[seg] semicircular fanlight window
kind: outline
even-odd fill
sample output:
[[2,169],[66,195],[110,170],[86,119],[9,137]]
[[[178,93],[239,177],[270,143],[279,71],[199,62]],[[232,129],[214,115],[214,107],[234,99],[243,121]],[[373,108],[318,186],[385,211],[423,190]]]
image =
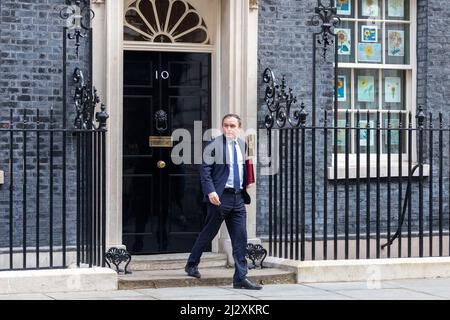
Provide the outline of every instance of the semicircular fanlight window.
[[207,27],[204,20],[200,15],[197,10],[186,1],[182,0],[135,0],[125,9],[124,26],[124,39],[134,41],[146,41],[162,43],[186,43],[209,44],[210,38]]

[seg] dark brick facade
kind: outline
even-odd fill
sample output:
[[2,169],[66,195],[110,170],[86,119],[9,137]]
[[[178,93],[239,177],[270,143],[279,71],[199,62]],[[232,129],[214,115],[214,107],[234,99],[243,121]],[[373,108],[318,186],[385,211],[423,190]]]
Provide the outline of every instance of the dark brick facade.
[[[311,83],[312,67],[312,33],[319,31],[314,27],[310,26],[309,22],[314,13],[314,8],[317,4],[317,0],[304,0],[300,1],[290,0],[285,1],[261,0],[259,15],[259,34],[258,71],[261,76],[266,67],[271,67],[279,77],[285,73],[289,87],[292,87],[299,100],[304,102],[311,118],[311,97],[312,87]],[[450,56],[445,53],[449,51],[450,42],[445,35],[447,14],[450,10],[445,1],[428,1],[418,0],[417,10],[417,105],[423,105],[426,112],[433,112],[436,120],[439,112],[443,112],[444,122],[447,126],[450,120],[449,114],[450,106],[449,92],[450,84]],[[323,125],[323,108],[331,109],[333,105],[332,65],[320,62],[317,68],[317,117],[319,125]],[[257,234],[263,238],[268,235],[268,193],[268,177],[261,174],[262,166],[258,169],[257,195]],[[318,132],[316,143],[317,149],[316,161],[317,169],[316,175],[317,236],[321,235],[323,228],[323,140]],[[307,220],[305,226],[308,233],[311,227],[311,152],[310,136],[307,136],[307,153],[306,204]],[[339,195],[338,206],[339,234],[344,233],[344,182],[339,180],[338,191]],[[260,79],[258,90],[259,105],[258,110],[259,127],[264,129],[264,119],[266,108],[263,100],[265,86]],[[350,185],[350,234],[355,232],[355,201],[356,187],[353,181]],[[328,196],[328,228],[330,236],[333,231],[333,181],[329,179]],[[381,187],[381,216],[382,232],[386,231],[386,207],[387,185],[382,180]],[[444,222],[448,220],[448,168],[444,168]],[[416,179],[413,188],[413,230],[417,230],[418,222],[417,210],[418,188]],[[376,202],[375,183],[371,185],[371,231],[375,232],[375,208]],[[365,232],[365,185],[361,189],[361,218],[363,222],[361,232]],[[424,227],[428,229],[428,189],[426,186],[424,196]],[[265,152],[267,140],[264,131],[260,131],[259,137],[260,145],[260,152]],[[433,171],[435,178],[438,174],[438,165],[437,161],[438,151],[435,146],[434,152]],[[394,186],[391,193],[393,204],[393,208],[397,208],[398,189]],[[433,202],[438,203],[438,183],[434,180]],[[393,226],[397,226],[397,211],[395,211],[391,220]],[[444,166],[449,164],[448,152],[444,151]],[[429,180],[425,178],[425,182],[428,187]],[[322,61],[319,55],[316,61]],[[331,155],[328,161],[331,166]],[[433,225],[436,229],[436,218]],[[403,193],[406,186],[403,183]],[[437,215],[435,206],[433,212]],[[448,231],[448,221],[445,227]]]
[[[17,128],[23,127],[22,121],[26,112],[27,128],[35,128],[37,110],[39,110],[41,127],[49,127],[50,108],[54,111],[53,128],[62,128],[63,74],[63,29],[65,22],[60,16],[60,11],[65,4],[65,0],[0,0],[0,122],[7,125],[10,121],[9,115],[12,108],[14,114],[12,127]],[[15,132],[13,138],[14,172],[13,231],[14,246],[22,247],[24,214],[23,133]],[[40,136],[40,187],[39,196],[40,218],[39,222],[40,232],[40,244],[43,248],[49,245],[50,207],[49,133]],[[30,133],[27,138],[26,197],[27,226],[26,230],[27,245],[34,246],[36,237],[36,152],[37,138],[35,133]],[[59,246],[61,242],[62,190],[62,134],[55,134],[54,139],[53,206],[53,222],[54,246]],[[10,186],[9,151],[10,133],[0,132],[0,169],[5,172],[5,184],[0,186],[0,234],[7,235],[10,229],[9,220],[9,190]],[[76,192],[75,183],[75,148],[72,136],[68,136],[67,145],[67,177],[69,182],[67,188],[67,232],[69,245],[74,243],[75,235],[75,198]],[[87,44],[83,43],[79,61],[75,56],[73,43],[68,43],[68,103],[74,87],[71,81],[71,73],[76,65],[82,68],[87,76]],[[67,114],[69,128],[73,126],[74,112],[73,105],[69,103]],[[9,237],[1,236],[0,243],[2,247],[9,244]]]
[[[36,109],[42,114],[41,122],[47,122],[50,108],[54,108],[56,124],[61,125],[62,100],[62,30],[64,22],[58,14],[65,0],[0,0],[0,123],[9,123],[9,108],[14,110],[14,122],[21,121],[24,109],[30,120],[35,121]],[[259,0],[259,37],[258,68],[260,76],[267,66],[271,66],[277,75],[285,74],[299,101],[303,101],[308,109],[311,104],[312,46],[312,33],[318,30],[308,24],[317,0]],[[417,13],[417,105],[423,105],[428,112],[444,112],[445,123],[449,124],[450,96],[450,39],[447,35],[447,19],[450,8],[445,0],[418,0]],[[23,198],[21,191],[23,187],[22,147],[23,139],[18,133],[14,138],[14,156],[16,160],[14,167],[14,246],[22,246]],[[9,138],[1,132],[0,141],[0,169],[5,171],[5,184],[0,187],[0,234],[9,234]],[[318,123],[323,124],[322,114],[325,105],[329,110],[332,105],[332,64],[328,63],[319,63],[317,71],[318,96]],[[42,165],[40,199],[41,215],[41,245],[48,243],[49,226],[48,213],[49,193],[48,156],[41,159]],[[268,178],[259,174],[257,185],[257,231],[260,236],[267,236],[268,229]],[[55,137],[56,150],[54,183],[55,187],[54,231],[56,244],[60,242],[61,214],[61,162],[60,137]],[[34,230],[36,189],[32,182],[27,187],[27,198],[29,202],[27,234],[32,245],[36,235]],[[323,170],[320,166],[316,172],[317,186],[317,229],[319,235],[323,227],[323,216],[322,205],[324,197],[322,190]],[[74,239],[74,198],[76,191],[71,183],[68,190],[69,217],[68,221],[69,239]],[[82,51],[79,61],[74,56],[72,43],[67,70],[70,74],[75,64],[87,68],[86,52]],[[258,87],[259,106],[258,113],[260,129],[264,127],[263,120],[266,112],[263,99],[264,87],[261,80]],[[27,173],[31,178],[35,173],[35,144],[31,139],[28,151],[31,159],[27,167]],[[74,181],[73,145],[69,140],[69,180]],[[41,138],[42,154],[48,154],[48,135]],[[306,207],[311,207],[310,177],[308,177]],[[331,218],[333,189],[330,185],[328,193],[329,214]],[[343,199],[339,198],[339,221],[343,221]],[[265,136],[263,130],[258,138],[261,144],[260,151],[264,152]],[[365,188],[361,187],[361,208],[365,208]],[[322,152],[318,149],[316,163],[323,163]],[[318,148],[323,145],[323,139],[318,134],[316,142]],[[69,127],[73,120],[73,110],[68,110]],[[448,222],[448,200],[444,205],[445,218]],[[311,150],[311,137],[307,136],[307,149]],[[386,195],[386,185],[382,184],[382,200]],[[0,246],[4,246],[8,238],[0,237]],[[351,184],[349,193],[354,197],[355,185]],[[355,212],[355,202],[351,201],[351,213]],[[375,194],[372,190],[372,206],[376,203]],[[307,157],[307,166],[311,167],[311,158]],[[397,198],[396,189],[392,194],[392,200]],[[343,185],[341,181],[339,191],[342,195]],[[328,223],[330,228],[333,222],[330,217]],[[310,225],[309,219],[306,224],[307,230]],[[448,174],[444,181],[448,185]],[[445,163],[449,163],[448,154]],[[448,198],[448,189],[444,194]],[[434,172],[438,169],[435,163]]]

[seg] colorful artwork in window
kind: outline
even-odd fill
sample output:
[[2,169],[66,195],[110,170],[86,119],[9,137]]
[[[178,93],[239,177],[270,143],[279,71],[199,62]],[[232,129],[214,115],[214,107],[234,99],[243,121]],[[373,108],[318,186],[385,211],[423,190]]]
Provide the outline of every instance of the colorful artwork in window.
[[[398,146],[399,144],[399,136],[400,120],[398,119],[390,119],[389,123],[387,118],[386,120],[385,118],[384,125],[387,129],[390,122],[390,128],[393,129],[390,133],[391,137],[391,146]],[[384,135],[385,139],[385,143],[387,146],[389,141],[387,131]]]
[[375,92],[374,77],[372,76],[358,76],[358,101],[363,102],[374,102],[375,96]]
[[377,43],[359,43],[358,46],[358,60],[361,62],[381,62],[381,44]]
[[362,15],[365,16],[378,16],[379,8],[378,0],[362,0]]
[[[368,143],[367,144],[368,136],[369,131],[370,133],[370,145],[371,147],[375,145],[375,130],[365,130],[361,129],[360,132],[360,146],[363,147],[367,147]],[[367,128],[367,126],[368,122],[366,120],[362,120],[358,123],[360,124],[360,128]],[[369,127],[371,128],[375,128],[375,122],[373,121],[369,121]]]
[[403,57],[405,54],[404,32],[405,31],[399,30],[389,30],[388,33],[388,55],[390,56],[394,56]]
[[378,27],[374,26],[362,26],[361,36],[362,42],[377,42],[378,40]]
[[351,15],[351,0],[337,0],[336,2],[337,10],[337,14],[340,15]]
[[344,75],[340,76],[338,76],[337,86],[338,88],[338,101],[346,101],[347,99],[347,95],[346,91],[347,85],[346,76]]
[[404,2],[404,0],[388,0],[388,4],[387,2],[388,8],[388,16],[391,17],[398,17],[403,18],[405,13]]
[[337,28],[336,27],[335,32],[337,34],[338,40],[338,54],[341,55],[350,55],[351,53],[351,29],[341,29]]
[[386,77],[385,80],[385,102],[392,103],[400,103],[401,101],[401,78],[399,77]]
[[[345,146],[346,142],[345,129],[338,129],[337,132],[337,145],[340,146]],[[338,127],[343,128],[341,127],[346,127],[346,120],[338,120],[337,125],[338,123]]]

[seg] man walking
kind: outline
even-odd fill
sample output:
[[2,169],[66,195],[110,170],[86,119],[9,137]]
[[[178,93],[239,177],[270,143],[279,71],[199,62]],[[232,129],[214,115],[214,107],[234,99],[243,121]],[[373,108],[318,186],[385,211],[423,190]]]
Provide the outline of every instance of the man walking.
[[201,256],[207,245],[211,242],[218,232],[224,219],[231,239],[233,256],[235,263],[235,272],[233,278],[233,288],[257,290],[263,289],[260,285],[252,283],[246,276],[248,271],[246,257],[247,236],[246,223],[246,213],[245,204],[250,204],[251,199],[246,190],[247,186],[247,175],[245,163],[245,143],[237,137],[241,129],[241,118],[235,114],[226,114],[222,120],[223,134],[209,143],[205,149],[205,153],[209,150],[211,157],[204,157],[201,168],[201,182],[204,195],[204,200],[207,204],[207,213],[206,224],[196,240],[186,265],[185,270],[189,276],[200,278],[201,276],[198,270],[198,266]]

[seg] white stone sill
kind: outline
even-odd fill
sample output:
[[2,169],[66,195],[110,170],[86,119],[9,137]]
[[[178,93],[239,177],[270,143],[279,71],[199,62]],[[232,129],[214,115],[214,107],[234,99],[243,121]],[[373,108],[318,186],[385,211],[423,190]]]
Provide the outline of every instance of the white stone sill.
[[[399,167],[401,167],[401,177],[408,177],[409,166],[408,162],[402,162],[402,165],[400,166],[396,163],[391,164],[391,177],[394,178],[399,177]],[[346,173],[346,169],[344,164],[338,164],[337,173],[337,179],[341,180],[346,178],[345,173]],[[349,179],[357,179],[357,169],[356,164],[352,163],[349,166]],[[388,178],[388,166],[385,164],[380,164],[380,178]],[[360,173],[359,178],[367,178],[367,170],[365,164],[361,163],[360,168]],[[370,166],[370,178],[377,178],[377,166],[374,164]],[[330,166],[327,171],[327,175],[329,180],[334,180],[334,166]],[[427,178],[430,174],[430,166],[427,164],[423,164],[423,176]],[[419,177],[419,168],[417,168],[412,176],[415,177]],[[418,163],[412,163],[411,169],[412,168]]]
[[407,258],[342,260],[308,261],[298,261],[272,257],[268,257],[264,262],[268,266],[296,272],[298,283],[342,282],[353,281],[363,281],[370,285],[380,281],[407,279],[446,278],[450,277],[450,257]]
[[82,291],[110,291],[118,289],[118,275],[114,270],[107,268],[94,267],[92,268],[75,268],[59,269],[37,270],[24,270],[4,271],[0,272],[0,294],[35,293],[48,293]]

